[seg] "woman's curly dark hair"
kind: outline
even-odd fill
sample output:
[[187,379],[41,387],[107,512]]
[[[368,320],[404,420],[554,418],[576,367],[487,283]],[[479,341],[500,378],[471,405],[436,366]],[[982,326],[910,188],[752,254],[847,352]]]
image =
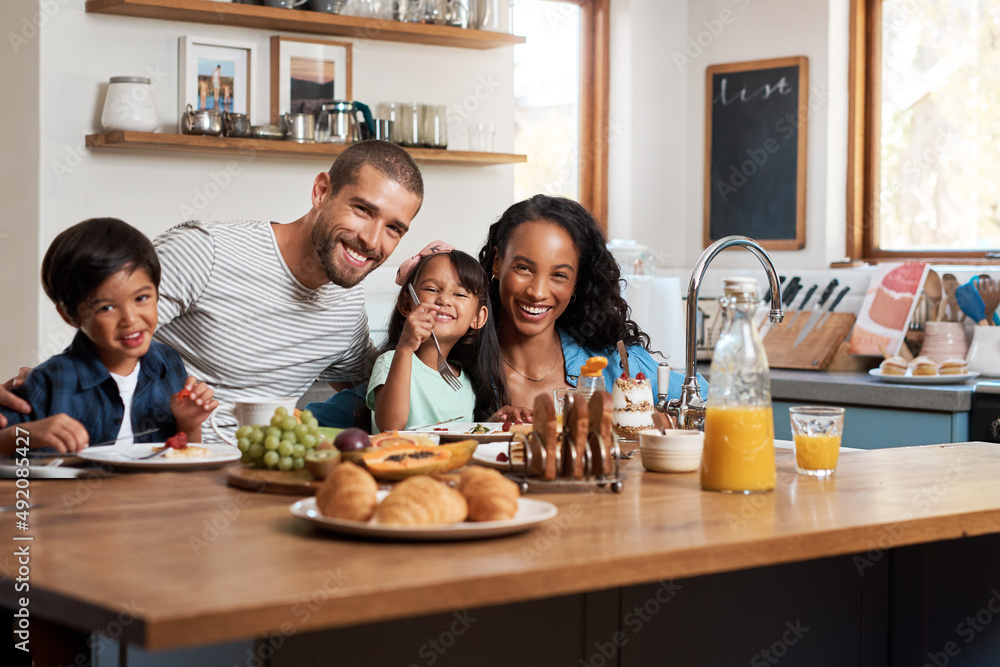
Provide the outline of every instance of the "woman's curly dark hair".
[[[620,269],[606,245],[606,237],[593,216],[580,204],[570,199],[539,194],[511,206],[489,229],[487,240],[479,254],[479,262],[488,275],[492,274],[495,256],[504,254],[515,229],[524,222],[543,221],[557,224],[569,233],[579,253],[579,263],[575,296],[557,322],[558,326],[582,345],[594,350],[613,350],[619,339],[628,345],[637,345],[649,349],[650,339],[631,318],[630,308],[622,297]],[[490,296],[494,314],[498,322],[505,316],[501,306],[498,281],[491,281]]]

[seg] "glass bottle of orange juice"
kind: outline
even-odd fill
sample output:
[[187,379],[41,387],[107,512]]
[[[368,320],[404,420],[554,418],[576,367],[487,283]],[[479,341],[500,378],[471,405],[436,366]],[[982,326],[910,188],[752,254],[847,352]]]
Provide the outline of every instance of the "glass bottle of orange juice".
[[723,322],[720,336],[713,352],[704,426],[705,438],[700,482],[704,489],[732,493],[751,493],[772,491],[776,484],[773,419],[768,361],[752,318],[760,297],[754,278],[733,278],[724,280],[724,295],[720,300]]

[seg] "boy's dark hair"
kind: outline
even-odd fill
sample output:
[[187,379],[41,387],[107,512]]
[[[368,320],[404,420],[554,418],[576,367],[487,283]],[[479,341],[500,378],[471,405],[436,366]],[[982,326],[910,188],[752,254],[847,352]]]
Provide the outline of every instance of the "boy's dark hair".
[[[487,307],[487,320],[479,330],[471,330],[456,342],[448,356],[449,360],[460,363],[469,379],[476,397],[473,419],[477,421],[485,421],[503,406],[511,403],[500,355],[500,348],[488,293],[489,281],[476,259],[462,251],[454,250],[446,253],[438,253],[425,256],[414,266],[400,292],[388,325],[386,341],[377,351],[369,363],[368,373],[369,377],[375,360],[380,355],[395,348],[400,338],[406,319],[399,308],[402,303],[411,304],[407,286],[417,280],[428,261],[443,255],[449,258],[461,285],[477,298],[477,309],[483,306]],[[365,414],[355,414],[355,421],[364,424]],[[365,411],[370,425],[370,413],[365,405]]]
[[123,270],[131,273],[138,269],[145,269],[155,286],[159,287],[161,272],[160,265],[154,246],[144,234],[121,220],[113,218],[91,218],[64,230],[53,240],[42,261],[41,274],[43,287],[49,298],[71,318],[76,318],[79,306],[109,277]]
[[417,195],[422,201],[424,194],[423,182],[421,172],[410,154],[400,147],[387,141],[377,140],[368,140],[351,144],[337,157],[329,171],[331,183],[331,196],[336,196],[343,187],[356,182],[361,168],[366,165],[372,166],[391,180],[398,183],[411,192]]

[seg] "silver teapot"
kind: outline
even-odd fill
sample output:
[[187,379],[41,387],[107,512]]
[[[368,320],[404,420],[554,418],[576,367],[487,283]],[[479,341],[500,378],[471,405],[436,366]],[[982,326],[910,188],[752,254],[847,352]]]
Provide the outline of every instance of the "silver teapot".
[[189,103],[185,111],[181,116],[181,132],[184,134],[218,136],[222,134],[223,130],[222,119],[221,115],[218,111],[205,109],[195,111]]
[[234,113],[224,111],[221,113],[224,133],[228,137],[248,137],[252,136],[252,127],[249,118],[246,114]]
[[[369,107],[362,103],[354,101],[336,101],[322,104],[316,125],[316,140],[320,142],[335,143],[352,143],[376,137],[373,119]],[[361,112],[361,119],[357,114]]]

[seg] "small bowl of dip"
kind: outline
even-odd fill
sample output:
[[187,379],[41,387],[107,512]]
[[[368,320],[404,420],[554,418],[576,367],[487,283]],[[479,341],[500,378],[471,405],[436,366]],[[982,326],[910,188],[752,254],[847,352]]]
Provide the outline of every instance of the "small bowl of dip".
[[676,429],[667,429],[664,435],[657,429],[647,429],[639,432],[641,461],[644,467],[652,472],[680,473],[697,471],[700,466],[704,443],[704,433],[698,430]]

